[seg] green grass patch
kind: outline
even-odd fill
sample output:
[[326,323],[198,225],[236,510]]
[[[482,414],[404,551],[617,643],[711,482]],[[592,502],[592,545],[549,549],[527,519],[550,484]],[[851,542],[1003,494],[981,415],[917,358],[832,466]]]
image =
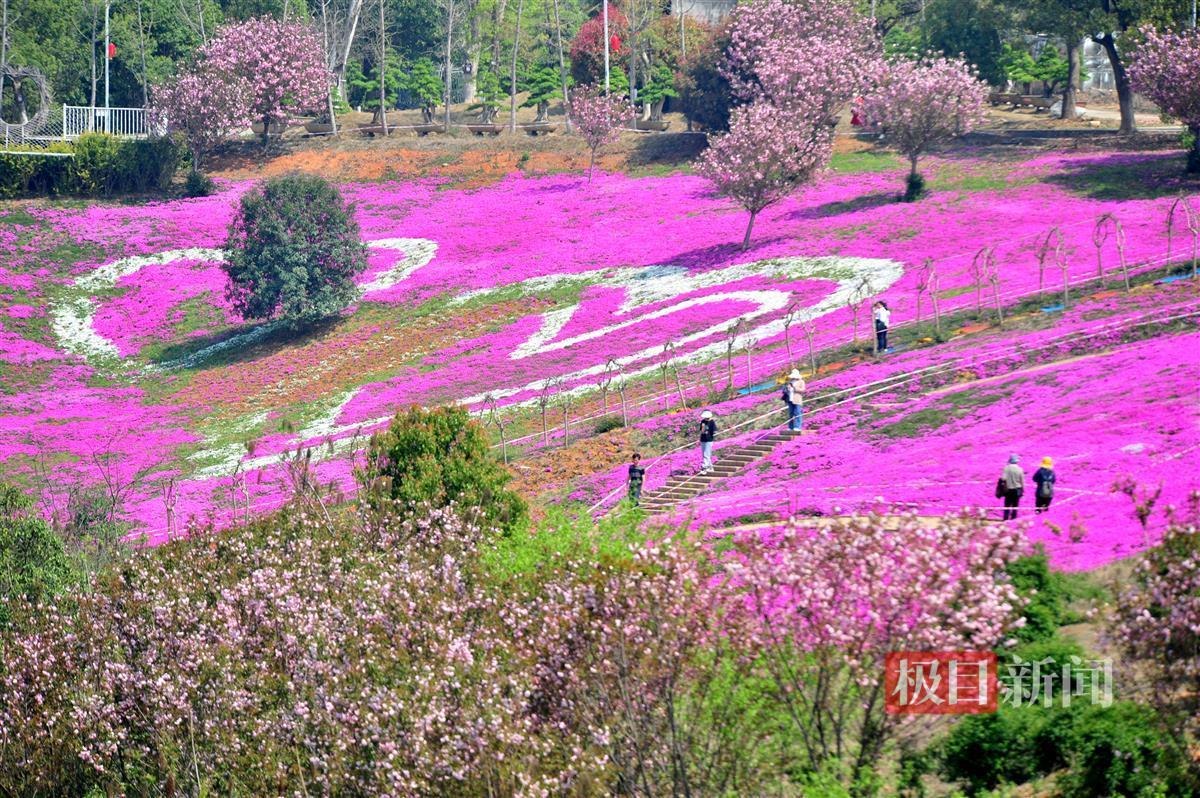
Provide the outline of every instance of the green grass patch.
[[977,389],[969,389],[941,396],[934,406],[915,411],[894,422],[876,427],[872,432],[886,438],[914,438],[926,435],[981,408],[996,403],[1010,396],[1014,386],[1023,380],[1016,380],[1005,385],[1000,391],[988,392]]
[[0,224],[5,224],[17,226],[35,226],[41,224],[40,220],[35,217],[25,207],[15,207],[0,216]]
[[895,154],[887,151],[874,149],[855,152],[834,154],[831,159],[830,166],[833,171],[846,174],[861,173],[875,173],[896,170],[903,168],[904,164],[903,160]]

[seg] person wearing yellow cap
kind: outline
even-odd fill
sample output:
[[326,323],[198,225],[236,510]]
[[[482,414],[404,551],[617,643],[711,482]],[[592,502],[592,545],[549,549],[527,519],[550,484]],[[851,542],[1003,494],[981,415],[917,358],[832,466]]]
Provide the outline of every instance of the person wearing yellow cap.
[[1033,474],[1033,480],[1036,484],[1035,497],[1035,512],[1041,514],[1049,508],[1054,496],[1054,489],[1057,477],[1053,467],[1053,459],[1047,455],[1041,462],[1041,467]]

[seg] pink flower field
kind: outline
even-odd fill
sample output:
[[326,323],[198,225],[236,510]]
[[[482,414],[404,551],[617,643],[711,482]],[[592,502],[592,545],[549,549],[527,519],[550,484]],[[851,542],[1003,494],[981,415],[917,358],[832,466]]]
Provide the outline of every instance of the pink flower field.
[[[1052,225],[1062,230],[1065,263],[1047,262],[1047,304],[1055,303],[1065,277],[1081,296],[1096,274],[1095,219],[1111,212],[1124,229],[1123,254],[1112,235],[1104,243],[1100,263],[1112,285],[1120,284],[1120,257],[1134,270],[1162,269],[1167,251],[1165,216],[1172,197],[1099,199],[1072,188],[1077,175],[1153,165],[1160,155],[1101,154],[931,160],[934,193],[920,203],[896,203],[900,171],[839,173],[761,214],[750,250],[738,249],[746,218],[693,176],[645,177],[516,176],[469,190],[436,180],[345,185],[371,252],[359,302],[338,325],[290,343],[238,319],[225,299],[220,247],[236,202],[248,184],[229,184],[213,197],[142,205],[34,206],[0,219],[6,265],[0,271],[0,456],[11,474],[91,481],[113,475],[136,484],[128,503],[131,519],[155,541],[166,535],[165,483],[175,479],[174,517],[229,517],[235,507],[269,507],[287,493],[279,459],[299,446],[318,444],[319,474],[350,489],[353,445],[407,403],[463,402],[479,410],[487,397],[525,418],[549,380],[587,400],[610,359],[630,378],[655,379],[666,344],[690,385],[705,371],[722,375],[729,328],[744,319],[736,347],[753,340],[762,352],[755,374],[769,380],[782,372],[783,318],[792,306],[816,320],[816,347],[829,351],[850,339],[854,295],[887,298],[898,326],[912,321],[921,267],[930,258],[938,274],[942,315],[975,306],[971,261],[981,246],[994,246],[998,280],[985,285],[983,301],[1011,303],[1039,289],[1037,246]],[[1164,503],[1198,484],[1197,394],[1200,333],[1176,328],[1061,358],[1047,347],[1045,368],[1024,362],[1010,373],[988,372],[981,352],[1033,348],[1105,318],[1195,307],[1195,286],[1181,282],[1070,309],[1049,329],[951,341],[840,371],[811,386],[830,391],[968,356],[981,372],[907,395],[879,395],[812,419],[818,434],[795,441],[692,507],[700,521],[720,524],[766,506],[825,512],[898,502],[932,516],[993,503],[988,490],[1009,452],[1018,452],[1030,474],[1044,454],[1058,460],[1063,493],[1035,528],[1061,566],[1087,568],[1140,549],[1144,539],[1112,481],[1127,475],[1164,487]],[[640,435],[675,422],[651,404],[636,413]],[[620,471],[597,473],[579,498],[595,498],[619,484]],[[770,391],[731,402],[727,411],[771,408],[777,397]],[[664,462],[663,472],[690,464],[688,451]],[[1176,255],[1191,245],[1176,231]]]

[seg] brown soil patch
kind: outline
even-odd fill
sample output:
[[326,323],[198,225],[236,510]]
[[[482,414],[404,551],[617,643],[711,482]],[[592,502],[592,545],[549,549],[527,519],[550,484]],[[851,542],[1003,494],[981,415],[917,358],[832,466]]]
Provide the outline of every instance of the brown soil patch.
[[627,462],[634,448],[631,442],[631,430],[619,429],[600,435],[591,435],[585,439],[581,436],[569,446],[539,451],[536,457],[515,461],[510,469],[515,475],[512,487],[527,496],[537,496],[561,487],[572,480],[588,477]]

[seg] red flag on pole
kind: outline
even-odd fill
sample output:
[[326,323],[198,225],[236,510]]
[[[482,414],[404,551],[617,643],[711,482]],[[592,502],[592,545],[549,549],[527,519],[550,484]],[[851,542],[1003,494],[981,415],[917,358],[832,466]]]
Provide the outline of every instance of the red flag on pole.
[[110,42],[108,46],[108,57],[110,60],[116,57],[117,49],[115,43]]

